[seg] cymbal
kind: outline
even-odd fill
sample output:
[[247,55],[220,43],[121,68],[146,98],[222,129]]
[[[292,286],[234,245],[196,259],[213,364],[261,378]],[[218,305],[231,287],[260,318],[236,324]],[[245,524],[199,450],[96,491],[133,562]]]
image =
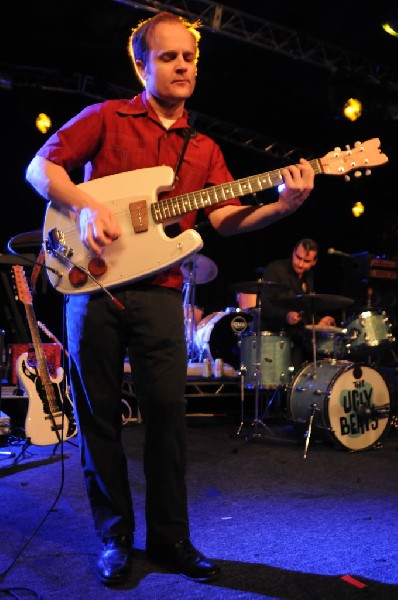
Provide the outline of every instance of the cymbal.
[[306,309],[315,312],[321,310],[329,310],[343,308],[354,303],[354,299],[342,296],[329,294],[320,294],[310,293],[310,294],[291,296],[280,296],[274,299],[274,303],[280,306],[292,310],[300,311]]
[[189,281],[191,274],[196,284],[203,284],[211,281],[218,275],[218,269],[215,263],[209,258],[201,254],[197,254],[187,259],[181,264],[181,269],[183,276],[185,282]]
[[289,289],[286,285],[278,283],[271,281],[250,281],[240,282],[230,285],[230,289],[239,293],[256,294],[262,294],[272,292],[272,291],[276,293],[279,292],[286,291]]
[[316,324],[314,325],[308,324],[304,327],[309,330],[311,331],[327,333],[335,333],[340,334],[343,332],[343,328],[338,327],[334,326],[322,325]]

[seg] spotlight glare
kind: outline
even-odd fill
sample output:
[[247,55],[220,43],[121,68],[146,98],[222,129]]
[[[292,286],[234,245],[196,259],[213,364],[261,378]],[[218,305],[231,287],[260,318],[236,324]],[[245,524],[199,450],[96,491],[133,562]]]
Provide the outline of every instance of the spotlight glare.
[[44,113],[40,113],[37,117],[35,122],[36,126],[36,127],[42,134],[46,134],[50,128],[51,128],[52,124],[50,117]]
[[363,204],[359,201],[357,202],[356,202],[352,208],[352,213],[354,217],[361,217],[364,212],[365,208]]
[[391,22],[386,22],[382,24],[382,27],[385,32],[390,35],[394,37],[398,37],[398,23],[394,21],[389,21]]
[[343,111],[344,115],[347,119],[351,121],[355,121],[361,116],[362,112],[362,104],[360,100],[353,98],[349,98],[344,105]]

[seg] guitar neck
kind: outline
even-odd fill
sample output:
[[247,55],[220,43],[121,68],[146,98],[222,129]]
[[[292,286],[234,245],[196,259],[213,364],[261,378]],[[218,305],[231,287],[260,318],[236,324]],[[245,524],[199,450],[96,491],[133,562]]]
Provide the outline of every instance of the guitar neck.
[[[171,218],[181,216],[187,213],[237,197],[241,197],[275,187],[283,183],[282,170],[278,169],[260,174],[247,177],[227,183],[218,185],[192,192],[169,198],[162,199],[151,205],[152,218],[157,223],[163,223]],[[323,172],[319,159],[313,159],[309,161],[316,175]]]
[[37,367],[39,375],[43,385],[52,389],[52,383],[44,350],[41,342],[39,330],[33,307],[31,304],[25,304],[25,308],[34,349],[37,362]]

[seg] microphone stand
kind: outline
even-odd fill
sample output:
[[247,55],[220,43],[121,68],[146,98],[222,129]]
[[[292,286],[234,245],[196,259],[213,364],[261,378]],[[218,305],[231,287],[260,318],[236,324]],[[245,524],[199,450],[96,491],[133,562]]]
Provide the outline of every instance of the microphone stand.
[[195,304],[196,276],[196,272],[197,268],[196,264],[196,256],[189,263],[189,274],[188,279],[184,285],[183,292],[184,320],[185,318],[185,332],[187,347],[188,362],[192,363],[198,358],[197,354],[197,350],[195,342],[196,332],[196,327],[194,310]]

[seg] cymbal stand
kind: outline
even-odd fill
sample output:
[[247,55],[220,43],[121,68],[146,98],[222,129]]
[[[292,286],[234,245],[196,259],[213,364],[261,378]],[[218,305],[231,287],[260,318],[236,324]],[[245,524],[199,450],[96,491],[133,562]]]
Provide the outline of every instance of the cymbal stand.
[[316,403],[312,404],[311,403],[310,409],[311,407],[310,413],[308,429],[305,436],[306,439],[305,443],[304,454],[303,458],[306,459],[311,435],[312,431],[312,427],[315,413],[319,410],[318,406]]
[[183,290],[184,323],[185,327],[185,335],[187,346],[187,350],[188,362],[195,362],[198,358],[198,350],[195,343],[196,331],[196,327],[194,311],[195,303],[196,273],[195,256],[189,263],[189,273],[188,280],[184,283]]
[[253,431],[250,436],[245,436],[251,439],[257,439],[262,438],[263,433],[259,432],[259,427],[269,430],[269,429],[259,416],[259,400],[260,388],[261,366],[261,293],[257,293],[257,297],[256,306],[254,312],[256,341],[255,350],[254,378],[255,382],[254,388],[255,392],[254,405],[254,419],[252,423]]
[[313,301],[312,300],[311,309],[311,316],[312,338],[312,345],[313,363],[314,367],[313,378],[317,377],[316,376],[317,370],[317,351],[316,346],[315,325],[315,309]]
[[247,368],[245,365],[241,364],[240,369],[240,390],[241,412],[241,417],[240,424],[236,433],[237,438],[241,435],[242,430],[244,426],[244,398],[245,400],[244,390],[245,374],[247,370]]

